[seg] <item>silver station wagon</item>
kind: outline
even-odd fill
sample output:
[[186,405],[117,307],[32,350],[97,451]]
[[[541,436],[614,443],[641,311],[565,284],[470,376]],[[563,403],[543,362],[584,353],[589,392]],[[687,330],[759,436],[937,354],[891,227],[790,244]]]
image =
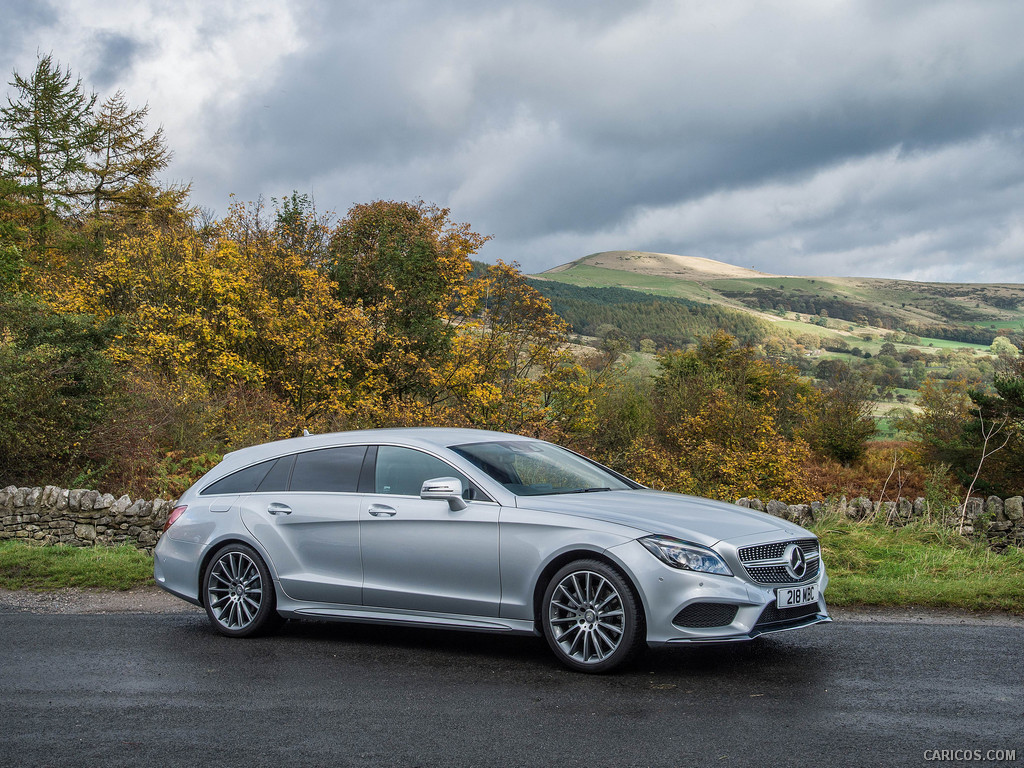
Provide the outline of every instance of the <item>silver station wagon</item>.
[[179,499],[155,550],[155,579],[162,588],[205,609],[214,628],[227,636],[246,637],[272,631],[286,618],[306,618],[543,635],[559,660],[573,670],[605,672],[627,661],[642,645],[734,641],[829,621],[823,594],[828,581],[815,535],[787,521],[720,502],[651,490],[571,451],[543,441],[503,433],[462,429],[417,428],[361,431],[300,437],[232,452]]

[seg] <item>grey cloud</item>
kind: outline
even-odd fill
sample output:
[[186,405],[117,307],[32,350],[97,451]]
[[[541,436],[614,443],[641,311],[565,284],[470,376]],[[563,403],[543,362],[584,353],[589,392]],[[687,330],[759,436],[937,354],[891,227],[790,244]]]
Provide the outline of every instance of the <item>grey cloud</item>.
[[[0,50],[9,51],[21,48],[23,41],[37,36],[40,31],[56,22],[57,14],[53,5],[49,0],[12,0],[4,3],[3,22],[0,26]],[[44,55],[49,50],[40,50]]]
[[111,30],[101,30],[92,35],[96,51],[94,64],[89,79],[98,88],[107,89],[116,84],[126,71],[130,70],[135,61],[145,50],[145,46],[128,36]]
[[[372,198],[423,198],[453,207],[453,217],[495,237],[481,255],[521,260],[528,269],[542,269],[598,249],[627,248],[674,251],[784,272],[884,269],[888,275],[919,273],[922,260],[950,275],[965,273],[971,260],[983,260],[998,274],[1012,274],[1016,201],[1024,176],[1019,147],[1024,118],[1018,85],[1024,78],[1024,49],[1019,44],[1024,7],[1016,3],[862,1],[839,4],[764,0],[729,3],[568,0],[564,2],[392,1],[373,3],[312,0],[292,6],[304,44],[242,90],[202,105],[194,125],[206,155],[177,159],[192,174],[198,203],[223,209],[228,191],[245,199],[313,190],[321,208],[339,208]],[[115,85],[121,70],[144,57],[127,34],[109,29],[92,76]],[[230,29],[230,13],[210,13],[198,32],[210,47]],[[202,168],[213,157],[219,173]]]

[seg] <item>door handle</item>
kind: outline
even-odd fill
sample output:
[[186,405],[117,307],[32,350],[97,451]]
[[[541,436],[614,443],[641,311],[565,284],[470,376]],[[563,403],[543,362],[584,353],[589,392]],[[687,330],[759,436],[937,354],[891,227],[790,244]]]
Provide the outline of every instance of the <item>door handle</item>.
[[285,514],[283,515],[292,514],[292,510],[288,505],[281,503],[274,502],[269,504],[267,510],[270,515]]
[[369,507],[369,514],[376,517],[392,517],[396,515],[396,510],[386,505],[374,504]]

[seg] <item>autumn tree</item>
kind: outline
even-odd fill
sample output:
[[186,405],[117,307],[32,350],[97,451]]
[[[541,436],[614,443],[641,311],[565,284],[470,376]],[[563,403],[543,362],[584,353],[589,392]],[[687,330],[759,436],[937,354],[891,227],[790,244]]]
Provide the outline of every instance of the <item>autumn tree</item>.
[[[111,241],[89,278],[79,281],[74,288],[49,296],[53,304],[76,302],[71,308],[94,313],[100,317],[123,315],[128,329],[111,349],[111,357],[124,365],[152,366],[170,381],[197,377],[219,390],[242,387],[268,391],[291,407],[300,423],[328,422],[359,407],[358,399],[376,384],[365,356],[368,328],[360,308],[343,304],[334,294],[334,287],[325,273],[306,264],[302,254],[289,247],[272,227],[261,227],[261,235],[240,240],[231,236],[247,229],[245,221],[252,213],[241,206],[234,206],[219,238],[207,244],[192,230],[181,228],[168,231],[154,228]],[[358,371],[360,382],[353,382],[353,372]]]
[[965,431],[975,446],[982,442],[985,432],[995,424],[1003,424],[1003,437],[1006,441],[1005,449],[989,461],[984,472],[981,487],[1004,496],[1024,494],[1024,354],[1002,354],[993,382],[994,394],[976,390],[969,393],[975,407],[971,412],[972,418]]
[[720,332],[701,340],[695,350],[671,352],[659,358],[660,370],[655,382],[657,437],[660,444],[673,450],[701,493],[724,499],[753,494],[793,501],[806,494],[801,468],[809,455],[805,434],[817,395],[813,387],[802,381],[794,368],[758,358],[751,347],[737,347],[733,338]]
[[821,453],[847,466],[864,455],[867,440],[877,431],[872,413],[872,384],[862,379],[840,361],[830,361],[839,364],[825,367],[824,362],[818,365],[819,376],[827,372],[827,377],[819,389],[820,395],[816,404],[815,417],[807,434],[813,447]]
[[918,409],[914,411],[905,410],[893,419],[893,425],[916,438],[922,447],[925,457],[935,463],[962,464],[966,447],[964,443],[964,430],[971,418],[971,403],[966,382],[954,380],[944,382],[928,377],[918,391]]
[[294,191],[291,195],[280,200],[271,199],[275,206],[273,228],[286,247],[303,255],[304,262],[309,266],[327,270],[331,263],[332,215],[319,212],[312,198],[308,195]]
[[91,112],[97,96],[85,92],[80,78],[74,79],[69,69],[63,69],[48,55],[40,56],[32,74],[26,78],[15,71],[11,84],[15,91],[0,110],[0,155],[5,175],[16,180],[18,194],[24,202],[31,223],[32,247],[37,258],[42,258],[58,215],[68,211],[81,194],[83,175],[87,171],[86,158],[94,137]]
[[475,425],[557,439],[587,431],[592,425],[594,403],[590,395],[595,382],[567,347],[567,325],[553,312],[549,301],[528,284],[516,265],[499,261],[467,287],[462,306],[467,315],[459,318],[450,353],[436,368],[433,406],[443,405]]
[[1001,357],[1017,357],[1019,354],[1017,347],[1006,336],[996,336],[993,340],[990,346],[990,350],[992,354]]
[[449,210],[421,202],[378,201],[354,206],[333,234],[331,273],[339,299],[349,304],[357,303],[366,311],[372,330],[369,352],[371,358],[381,362],[388,389],[384,396],[400,398],[431,393],[430,369],[450,351],[453,334],[452,310],[464,288],[466,276],[471,268],[470,257],[489,239],[472,231],[468,224],[452,223]]

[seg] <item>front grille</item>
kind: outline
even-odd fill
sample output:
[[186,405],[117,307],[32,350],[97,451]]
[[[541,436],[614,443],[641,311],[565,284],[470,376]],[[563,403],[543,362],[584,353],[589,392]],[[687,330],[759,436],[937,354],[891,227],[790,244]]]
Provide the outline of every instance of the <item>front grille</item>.
[[[820,560],[819,544],[817,539],[803,539],[743,547],[738,550],[738,556],[750,578],[757,583],[770,584],[786,584],[799,583],[815,579],[818,575]],[[790,576],[785,566],[783,558],[786,548],[793,542],[801,549],[806,559],[806,571],[802,578],[797,579]]]
[[737,613],[738,606],[727,604],[703,602],[699,603],[692,603],[680,611],[672,621],[676,626],[691,628],[702,628],[726,626],[732,623]]
[[794,581],[789,575],[784,566],[752,567],[747,566],[746,570],[753,580],[762,583],[788,583]]
[[780,609],[773,603],[769,604],[763,611],[754,628],[762,628],[769,625],[783,624],[797,621],[814,616],[818,613],[818,605],[815,601],[806,605]]

